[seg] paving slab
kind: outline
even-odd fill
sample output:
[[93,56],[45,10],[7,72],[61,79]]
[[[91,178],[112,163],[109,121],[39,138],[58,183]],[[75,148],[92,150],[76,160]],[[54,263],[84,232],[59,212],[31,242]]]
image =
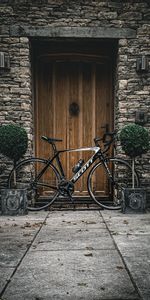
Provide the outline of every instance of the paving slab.
[[129,272],[132,276],[133,280],[135,283],[141,295],[142,299],[149,300],[150,298],[150,213],[148,212],[144,214],[121,214],[119,211],[118,213],[111,211],[112,212],[106,211],[102,211],[102,215],[118,249]]
[[30,247],[37,233],[41,227],[45,220],[47,213],[43,212],[40,214],[35,213],[27,215],[21,216],[4,216],[0,215],[0,294],[4,288],[9,282],[14,273],[21,261],[24,256]]
[[76,211],[64,211],[57,213],[55,212],[57,211],[51,211],[47,218],[46,223],[48,225],[54,228],[57,227],[61,227],[65,228],[71,225],[75,227],[76,229],[78,226],[79,230],[82,226],[82,228],[86,227],[97,228],[106,228],[105,222],[99,212],[100,211],[87,211],[89,210],[83,211],[78,210],[80,211],[74,210]]
[[[83,214],[83,212],[71,212],[65,212],[58,214],[51,212],[46,220],[46,226],[43,226],[41,230],[36,239],[32,245],[32,249],[39,250],[70,250],[86,249],[90,248],[95,249],[115,249],[115,245],[112,243],[112,239],[101,216],[100,216],[99,212],[88,212]],[[63,227],[63,232],[61,231]]]
[[70,226],[69,228],[65,228],[65,230],[63,233],[63,239],[62,236],[62,229],[60,228],[52,230],[50,227],[44,227],[32,245],[32,249],[39,250],[70,250],[74,249],[74,250],[91,248],[96,250],[101,249],[115,249],[115,245],[112,242],[112,240],[107,230],[108,229],[104,229],[98,230],[98,228],[79,229],[75,229],[75,228]]
[[22,264],[21,264],[4,294],[4,298],[9,300],[14,299],[57,299],[83,299],[87,300],[102,299],[138,299],[137,294],[132,284],[124,266],[118,254],[117,250],[102,250],[98,251],[90,250],[80,250],[76,251],[32,251],[27,255]]
[[[19,218],[15,217],[10,223],[9,239],[14,248],[14,257],[9,257],[1,268],[9,270],[10,266],[14,266],[13,272],[8,280],[1,294],[1,299],[6,300],[50,299],[55,300],[64,299],[107,300],[111,299],[120,300],[142,299],[139,294],[136,286],[117,247],[113,236],[108,227],[108,222],[110,215],[101,215],[99,211],[54,211],[50,212],[40,212],[34,215],[34,213]],[[23,243],[22,252],[17,246],[19,241]],[[5,231],[2,236],[4,245],[10,245],[5,241]],[[1,228],[5,227],[5,218],[1,218],[3,219]],[[19,239],[14,240],[16,234],[18,234]],[[19,259],[15,261],[15,252]],[[12,223],[17,225],[11,227]],[[12,260],[12,264],[8,263]]]

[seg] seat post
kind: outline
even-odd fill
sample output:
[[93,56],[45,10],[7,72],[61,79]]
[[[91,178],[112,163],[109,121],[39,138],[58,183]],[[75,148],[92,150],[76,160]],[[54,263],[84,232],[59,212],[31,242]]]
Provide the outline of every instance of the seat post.
[[52,147],[55,155],[57,152],[58,152],[56,147],[55,143],[51,143],[52,145]]
[[65,176],[64,172],[59,156],[59,152],[56,147],[55,143],[52,142],[51,145],[52,143],[53,152],[54,150],[54,155],[56,155],[55,159],[56,159],[57,164],[61,175],[61,179],[64,178],[65,178]]

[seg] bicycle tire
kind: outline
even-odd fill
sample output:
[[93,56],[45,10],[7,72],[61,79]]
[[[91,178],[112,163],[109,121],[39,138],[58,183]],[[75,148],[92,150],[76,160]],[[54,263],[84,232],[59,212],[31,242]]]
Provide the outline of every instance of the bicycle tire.
[[[49,165],[48,168],[43,174],[38,182],[35,181],[35,176],[37,176],[37,170],[39,171],[38,172],[46,166],[47,160],[42,159],[38,158],[32,158],[24,160],[14,168],[11,172],[9,176],[8,183],[8,187],[11,188],[19,188],[26,189],[27,191],[27,202],[28,200],[27,206],[28,210],[33,211],[37,211],[48,208],[55,201],[59,194],[58,190],[57,189],[58,183],[60,180],[60,175],[58,171],[54,165],[52,164]],[[46,200],[42,200],[41,194],[42,192],[46,194],[46,193],[50,195],[46,198],[47,203],[43,202]],[[16,178],[14,181],[14,174]],[[54,186],[54,189],[52,189],[52,186]],[[15,180],[15,185],[14,183]]]
[[[112,171],[113,177],[115,183],[113,187],[113,185],[111,180],[109,176],[105,172],[104,176],[104,180],[106,185],[109,190],[109,200],[110,200],[111,197],[111,201],[106,202],[102,197],[100,197],[96,191],[94,181],[94,177],[95,177],[99,176],[100,172],[100,168],[104,168],[102,163],[100,162],[95,165],[91,170],[88,176],[87,183],[88,187],[88,191],[92,199],[102,208],[108,209],[111,210],[117,210],[121,209],[122,195],[123,188],[132,187],[132,169],[129,163],[122,159],[116,158],[108,158],[107,162],[108,166],[111,164],[111,168],[109,167]],[[134,173],[135,179],[135,187],[139,187],[139,177],[136,171],[136,169]]]

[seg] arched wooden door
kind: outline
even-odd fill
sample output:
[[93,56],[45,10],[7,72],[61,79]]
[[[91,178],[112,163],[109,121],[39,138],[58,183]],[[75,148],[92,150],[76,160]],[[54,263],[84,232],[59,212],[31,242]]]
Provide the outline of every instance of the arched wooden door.
[[[112,129],[113,112],[112,93],[112,73],[110,60],[105,57],[71,56],[61,56],[56,57],[54,56],[40,56],[36,62],[36,86],[35,109],[36,155],[39,157],[49,157],[50,148],[48,144],[40,140],[41,135],[63,139],[62,143],[57,144],[59,149],[86,147],[94,145],[93,138],[96,136],[101,136],[105,131],[105,125],[108,124],[106,128]],[[63,165],[65,169],[67,178],[73,177],[72,168],[80,158],[87,159],[93,153],[87,152],[78,152],[74,153],[62,154]],[[86,174],[76,184],[76,194],[80,196],[87,196]],[[97,188],[102,195],[106,195],[105,177],[102,172],[99,178],[95,178]]]

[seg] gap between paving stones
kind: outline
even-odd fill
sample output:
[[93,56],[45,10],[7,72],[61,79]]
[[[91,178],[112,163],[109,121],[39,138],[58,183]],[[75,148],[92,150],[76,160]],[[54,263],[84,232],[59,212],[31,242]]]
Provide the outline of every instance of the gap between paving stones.
[[[40,221],[39,223],[39,218],[36,218],[36,216],[33,212],[34,215],[33,220],[27,217],[30,215],[22,216],[17,216],[16,219],[14,215],[14,217],[8,216],[2,216],[2,217],[0,216],[2,218],[0,224],[2,223],[2,225],[7,226],[11,220],[14,227],[19,226],[16,224],[18,220],[22,228],[25,227],[29,228],[32,226],[38,226],[38,224],[40,225],[37,231],[33,235],[33,239],[28,242],[27,245],[26,250],[22,251],[20,259],[17,264],[11,267],[10,265],[10,270],[9,274],[6,278],[6,283],[0,292],[0,300],[3,300],[3,298],[1,298],[8,286],[11,281],[11,280],[17,271],[20,265],[27,254],[29,250],[41,229],[44,223],[45,223],[48,216],[48,214],[47,212],[45,217],[44,215],[44,220],[42,221],[40,217]],[[9,267],[5,267],[3,268],[7,268]],[[11,253],[12,255],[14,254],[12,253]],[[13,222],[14,220],[14,224]]]
[[150,241],[150,212],[148,209],[146,213],[121,214],[120,212],[110,212],[106,211],[101,212],[111,234],[119,251],[123,258],[125,264],[129,272],[129,273],[137,287],[142,299],[146,300],[150,300],[150,247],[149,249]]
[[105,221],[105,219],[102,213],[101,215],[108,231],[113,241],[114,245],[118,252],[121,258],[127,272],[136,291],[137,291],[137,293],[142,300],[142,296],[138,287],[134,279],[134,278],[130,272],[130,271],[126,262],[120,250],[119,249],[117,244],[111,231],[107,223],[107,221]]

